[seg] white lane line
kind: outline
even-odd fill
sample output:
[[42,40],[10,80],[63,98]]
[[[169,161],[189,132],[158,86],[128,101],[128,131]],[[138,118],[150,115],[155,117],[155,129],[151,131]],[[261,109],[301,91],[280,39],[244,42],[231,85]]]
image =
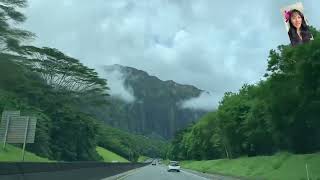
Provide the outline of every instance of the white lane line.
[[199,178],[203,179],[208,180],[208,178],[203,177],[189,172],[182,170],[181,169],[182,172],[193,176]]

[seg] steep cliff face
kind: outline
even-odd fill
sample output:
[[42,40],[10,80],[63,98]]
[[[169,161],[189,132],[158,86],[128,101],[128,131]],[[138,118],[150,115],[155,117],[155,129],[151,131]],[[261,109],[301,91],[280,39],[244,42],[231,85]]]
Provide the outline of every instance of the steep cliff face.
[[[180,107],[180,103],[193,97],[198,97],[203,91],[191,85],[182,85],[170,80],[171,81],[163,81],[154,76],[150,76],[145,72],[134,68],[117,65],[103,67],[107,75],[115,71],[120,72],[123,76],[123,83],[126,88],[130,90],[135,100],[129,103],[122,100],[114,96],[110,96],[110,104],[103,112],[99,112],[101,118],[103,118],[105,122],[115,127],[150,136],[159,136],[167,139],[172,137],[177,130],[183,128],[193,121],[197,120],[206,112],[204,111],[191,109],[184,109]],[[103,77],[107,79],[109,77]]]

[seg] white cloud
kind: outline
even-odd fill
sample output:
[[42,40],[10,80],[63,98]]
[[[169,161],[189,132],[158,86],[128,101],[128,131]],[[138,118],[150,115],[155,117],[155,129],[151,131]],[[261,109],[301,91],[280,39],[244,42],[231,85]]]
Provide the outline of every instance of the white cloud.
[[128,103],[130,103],[134,102],[136,98],[134,97],[132,88],[129,86],[125,86],[124,79],[125,81],[125,75],[120,71],[116,69],[112,71],[106,71],[106,70],[101,68],[98,72],[103,78],[107,78],[108,82],[108,87],[110,88],[109,93],[111,96],[120,98],[121,99]]
[[202,92],[199,97],[192,98],[185,101],[181,102],[180,107],[181,105],[181,108],[197,109],[200,110],[211,111],[217,108],[217,105],[220,99],[220,97],[214,96],[211,93],[207,92]]

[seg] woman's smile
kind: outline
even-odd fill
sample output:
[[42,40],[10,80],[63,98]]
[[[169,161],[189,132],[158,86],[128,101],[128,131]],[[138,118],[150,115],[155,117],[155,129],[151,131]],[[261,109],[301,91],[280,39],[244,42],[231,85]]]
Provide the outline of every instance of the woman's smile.
[[302,19],[300,15],[296,13],[294,13],[291,17],[291,21],[293,25],[296,29],[300,29],[302,23]]

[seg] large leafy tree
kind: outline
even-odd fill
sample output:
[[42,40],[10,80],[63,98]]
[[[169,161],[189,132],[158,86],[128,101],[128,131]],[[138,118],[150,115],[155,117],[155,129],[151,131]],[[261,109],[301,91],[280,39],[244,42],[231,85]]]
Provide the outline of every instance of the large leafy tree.
[[106,80],[99,78],[97,73],[92,69],[85,66],[76,59],[66,55],[57,49],[45,47],[43,48],[39,48],[32,46],[23,46],[23,55],[25,55],[27,63],[31,68],[33,70],[40,73],[42,78],[46,80],[48,84],[57,89],[62,89],[70,91],[83,92],[99,88],[102,90],[106,90]]
[[7,51],[16,50],[18,47],[19,41],[28,39],[34,36],[34,34],[28,31],[22,30],[12,26],[12,24],[16,24],[24,22],[27,18],[22,13],[17,10],[17,8],[22,8],[26,7],[27,3],[26,0],[0,0],[0,50],[3,51]]
[[21,46],[23,41],[25,45],[27,40],[34,36],[32,33],[16,28],[15,24],[24,22],[26,17],[16,9],[26,7],[27,4],[25,0],[0,0],[0,105],[0,111],[8,109],[17,109],[26,115],[32,115],[38,117],[35,143],[26,147],[34,153],[53,159],[62,160],[96,160],[100,159],[96,151],[96,130],[95,120],[88,115],[81,112],[80,107],[82,102],[86,104],[95,103],[106,103],[105,98],[107,94],[107,87],[106,80],[99,78],[97,73],[93,70],[81,64],[78,60],[68,56],[56,49],[50,48],[39,48],[31,46]]

